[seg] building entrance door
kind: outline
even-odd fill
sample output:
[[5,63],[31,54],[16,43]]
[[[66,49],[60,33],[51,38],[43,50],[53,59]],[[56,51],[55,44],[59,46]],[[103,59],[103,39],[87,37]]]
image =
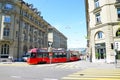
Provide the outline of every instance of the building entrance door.
[[115,51],[118,53],[116,55],[116,59],[120,60],[120,51]]
[[99,43],[101,44],[96,44],[95,51],[96,51],[95,54],[96,54],[95,57],[96,55],[96,59],[105,59],[106,58],[106,54],[105,43]]

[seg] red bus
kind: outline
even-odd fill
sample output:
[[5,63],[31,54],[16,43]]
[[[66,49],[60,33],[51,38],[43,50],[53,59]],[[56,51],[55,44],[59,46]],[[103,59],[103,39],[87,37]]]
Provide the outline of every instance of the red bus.
[[53,50],[52,52],[48,52],[47,49],[43,49],[35,48],[30,50],[29,50],[27,54],[29,54],[28,59],[27,57],[27,62],[28,64],[32,64],[45,63],[53,63],[66,62],[67,61],[66,52],[67,51],[54,49]]

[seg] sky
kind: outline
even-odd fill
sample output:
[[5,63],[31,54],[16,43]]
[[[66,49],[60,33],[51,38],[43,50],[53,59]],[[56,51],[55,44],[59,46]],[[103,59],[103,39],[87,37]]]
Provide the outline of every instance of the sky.
[[86,42],[87,44],[85,37],[87,35],[85,15],[85,9],[84,0],[23,0],[26,2],[30,4],[33,4],[33,7],[39,9],[37,10],[41,12],[41,16],[43,16],[43,19],[47,21],[49,24],[53,26],[63,34],[67,37],[67,43],[68,48],[86,48]]

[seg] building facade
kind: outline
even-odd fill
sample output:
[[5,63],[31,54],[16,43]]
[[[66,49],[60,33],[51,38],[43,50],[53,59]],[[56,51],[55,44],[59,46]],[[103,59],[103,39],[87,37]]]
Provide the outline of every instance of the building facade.
[[116,46],[118,47],[116,50],[115,46],[116,47],[115,43],[117,42],[118,43],[120,42],[120,0],[85,0],[86,11],[86,15],[87,31],[87,37],[88,41],[87,39],[88,52],[90,59],[93,62],[100,61],[108,63],[113,63],[116,61],[116,57],[118,60],[120,57],[120,51],[118,50],[119,46],[119,45]]
[[24,1],[20,0],[0,0],[0,59],[11,57],[15,58],[13,59],[17,59],[19,58],[30,49],[35,47],[42,48],[47,48],[48,46],[48,26],[50,26],[49,23],[46,22],[40,14],[40,12],[36,9],[38,8],[34,8],[32,4],[25,3]]
[[54,27],[49,27],[48,32],[48,41],[51,42],[52,42],[52,47],[55,48],[65,48],[63,49],[67,50],[67,37],[65,36],[59,31]]

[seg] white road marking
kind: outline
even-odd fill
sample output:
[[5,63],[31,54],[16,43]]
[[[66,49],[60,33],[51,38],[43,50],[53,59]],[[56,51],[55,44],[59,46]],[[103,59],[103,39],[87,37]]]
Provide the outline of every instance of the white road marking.
[[17,78],[21,78],[21,76],[12,76],[10,77]]
[[57,80],[59,79],[47,78],[42,79],[45,80]]

